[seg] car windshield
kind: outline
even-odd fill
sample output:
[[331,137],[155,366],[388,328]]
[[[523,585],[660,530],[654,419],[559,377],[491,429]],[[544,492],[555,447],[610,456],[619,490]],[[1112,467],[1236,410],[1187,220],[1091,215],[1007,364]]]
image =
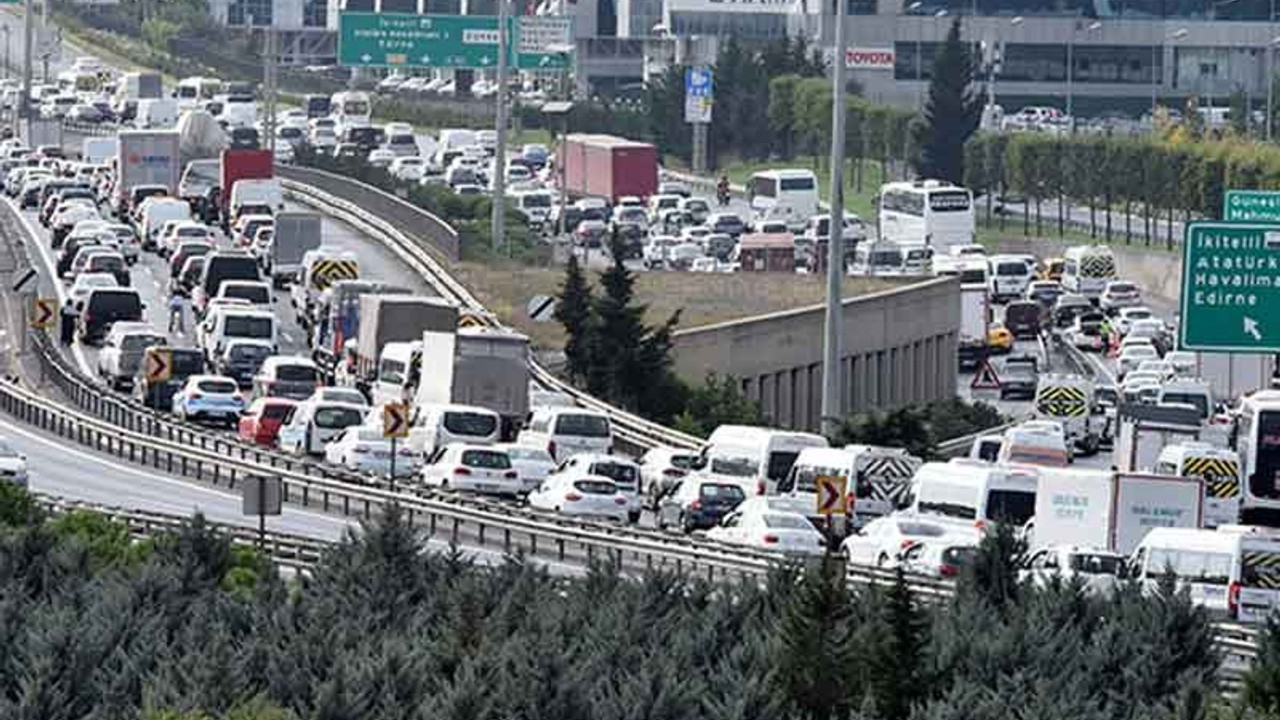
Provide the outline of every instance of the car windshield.
[[356,408],[326,407],[316,411],[314,418],[315,425],[320,428],[331,429],[339,429],[362,423],[363,413]]
[[506,450],[507,454],[514,460],[528,460],[542,462],[553,462],[553,460],[547,452],[538,448],[524,447],[511,447]]
[[261,417],[268,419],[282,419],[287,416],[292,409],[294,405],[279,403],[267,403],[262,410]]
[[144,351],[147,347],[152,345],[163,344],[164,338],[147,335],[135,335],[123,337],[121,347],[124,352],[131,353],[139,353]]
[[219,394],[234,394],[238,391],[235,383],[229,380],[213,379],[208,380],[202,380],[197,383],[197,388],[203,392]]
[[737,503],[745,499],[745,492],[738,485],[711,483],[701,483],[698,489],[698,495],[701,500],[721,503]]
[[317,374],[316,369],[307,365],[281,365],[276,368],[276,378],[281,381],[288,382],[315,382],[317,378]]
[[493,434],[497,429],[498,419],[493,415],[484,413],[453,411],[444,412],[443,424],[446,430],[453,435],[462,436],[486,437]]
[[461,463],[466,466],[487,469],[496,469],[505,470],[511,467],[509,456],[505,452],[490,450],[465,450],[461,456]]
[[241,316],[230,315],[226,318],[224,327],[226,336],[245,337],[259,339],[268,339],[272,338],[273,318],[265,317]]
[[1114,283],[1109,287],[1109,291],[1113,293],[1129,293],[1136,292],[1137,287],[1129,283]]
[[607,438],[610,434],[610,428],[608,419],[602,416],[583,414],[564,414],[557,417],[555,429],[555,434],[601,438]]
[[639,470],[632,465],[620,463],[603,462],[594,464],[591,469],[590,474],[607,477],[622,485],[633,485],[639,480]]

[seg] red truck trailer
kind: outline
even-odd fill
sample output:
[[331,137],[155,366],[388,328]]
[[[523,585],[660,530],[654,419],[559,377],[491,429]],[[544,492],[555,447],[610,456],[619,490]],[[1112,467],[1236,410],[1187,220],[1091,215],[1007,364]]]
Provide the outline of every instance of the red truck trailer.
[[606,135],[582,134],[569,134],[560,147],[559,161],[563,169],[568,194],[575,197],[591,196],[607,198],[613,202],[624,195],[645,198],[656,193],[658,184],[658,153],[654,145]]
[[228,207],[232,186],[236,181],[244,179],[269,179],[273,177],[273,153],[268,150],[238,149],[228,149],[223,151],[221,163],[221,207],[224,215]]

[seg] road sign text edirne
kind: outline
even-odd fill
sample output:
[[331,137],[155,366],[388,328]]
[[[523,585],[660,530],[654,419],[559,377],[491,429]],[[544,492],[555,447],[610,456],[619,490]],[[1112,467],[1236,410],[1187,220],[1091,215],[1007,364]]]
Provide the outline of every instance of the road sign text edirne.
[[1236,352],[1280,352],[1280,228],[1271,225],[1212,222],[1197,222],[1189,225],[1184,239],[1181,299],[1180,347],[1193,350]]

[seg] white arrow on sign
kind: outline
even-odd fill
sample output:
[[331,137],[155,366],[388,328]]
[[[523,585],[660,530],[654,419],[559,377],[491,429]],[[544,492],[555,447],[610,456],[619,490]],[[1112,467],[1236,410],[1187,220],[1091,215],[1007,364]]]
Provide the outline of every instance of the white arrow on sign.
[[420,61],[424,64],[429,64],[430,62],[430,56],[428,55],[423,55]]
[[367,53],[361,56],[361,60],[366,63],[370,62],[372,59],[372,55],[371,55]]
[[491,61],[491,59],[487,56],[485,56],[481,58],[479,62],[483,65],[488,65]]
[[1254,319],[1246,316],[1243,319],[1244,332],[1253,337],[1255,341],[1261,341],[1263,338],[1259,328],[1258,322]]

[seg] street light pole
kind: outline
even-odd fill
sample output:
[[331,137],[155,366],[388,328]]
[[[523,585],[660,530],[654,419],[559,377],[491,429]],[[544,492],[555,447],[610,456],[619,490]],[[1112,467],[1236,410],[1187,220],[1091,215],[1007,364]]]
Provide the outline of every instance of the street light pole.
[[840,426],[842,412],[841,401],[842,379],[841,367],[842,307],[841,288],[844,272],[843,222],[844,208],[843,174],[845,158],[845,148],[846,4],[848,0],[837,0],[835,16],[835,61],[833,65],[833,92],[831,162],[831,180],[825,321],[824,326],[824,353],[821,416],[821,429],[826,436],[833,437]]
[[507,77],[507,59],[509,44],[508,32],[509,28],[508,0],[498,0],[498,39],[497,82],[498,86],[496,116],[496,144],[495,149],[491,224],[492,228],[492,246],[496,251],[505,241],[505,201],[506,187],[505,176],[508,84]]
[[1275,49],[1280,43],[1280,36],[1276,36],[1270,42],[1267,49],[1267,64],[1266,81],[1267,87],[1266,130],[1265,136],[1267,141],[1271,141],[1273,136],[1274,114],[1274,61]]

